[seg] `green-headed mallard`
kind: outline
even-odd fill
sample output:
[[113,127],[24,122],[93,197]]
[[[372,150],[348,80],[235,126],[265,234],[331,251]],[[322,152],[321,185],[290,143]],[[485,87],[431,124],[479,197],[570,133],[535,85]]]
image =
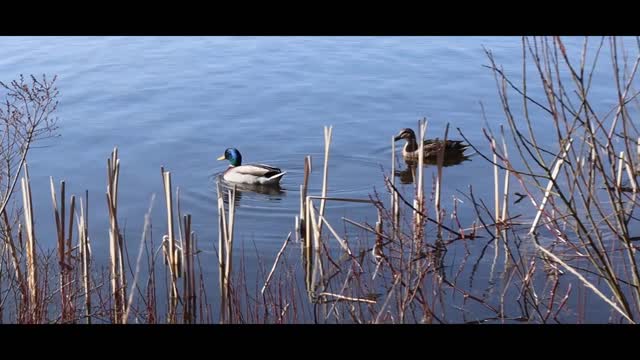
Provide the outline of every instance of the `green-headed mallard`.
[[[444,144],[444,163],[447,164],[449,159],[454,160],[453,162],[458,163],[465,159],[464,151],[467,149],[468,145],[459,140],[446,140],[446,142],[438,139],[426,139],[423,144],[424,154],[424,159],[425,163],[434,162],[437,158],[438,153]],[[404,128],[394,138],[395,142],[405,138],[406,142],[402,152],[403,156],[406,161],[418,161],[419,149],[414,131],[409,128]]]
[[242,165],[242,157],[239,151],[234,148],[226,148],[224,155],[220,156],[217,160],[227,160],[231,163],[229,167],[223,174],[223,179],[229,182],[252,185],[277,185],[286,173],[277,168],[262,164],[252,164]]

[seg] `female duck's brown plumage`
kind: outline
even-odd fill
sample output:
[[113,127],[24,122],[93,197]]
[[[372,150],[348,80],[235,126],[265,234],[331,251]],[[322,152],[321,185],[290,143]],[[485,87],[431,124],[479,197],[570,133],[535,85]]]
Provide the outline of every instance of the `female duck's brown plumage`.
[[[444,162],[445,164],[452,161],[458,163],[462,160],[466,160],[466,156],[464,153],[468,146],[461,141],[455,140],[448,140],[444,141],[437,139],[426,139],[423,144],[424,154],[424,161],[427,163],[433,163],[437,158],[438,153],[444,145]],[[408,128],[404,128],[394,138],[395,142],[405,138],[406,142],[402,152],[403,156],[406,161],[418,161],[419,149],[414,131]]]

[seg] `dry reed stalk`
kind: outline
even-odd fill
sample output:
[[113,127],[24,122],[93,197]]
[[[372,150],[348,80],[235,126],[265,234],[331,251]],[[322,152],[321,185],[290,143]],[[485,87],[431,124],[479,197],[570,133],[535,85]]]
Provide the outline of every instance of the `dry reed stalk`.
[[401,276],[395,276],[394,282],[391,288],[388,293],[387,297],[385,300],[374,321],[374,324],[378,324],[380,321],[381,317],[384,312],[385,308],[386,308],[397,285],[400,281],[401,280]]
[[74,321],[74,313],[72,297],[69,289],[72,279],[71,267],[72,260],[71,256],[72,250],[73,228],[73,219],[75,211],[75,196],[71,195],[71,201],[67,237],[65,233],[65,181],[61,181],[60,186],[61,201],[59,210],[58,207],[54,185],[53,177],[50,177],[51,196],[53,204],[57,233],[58,254],[60,270],[60,289],[62,314],[61,315],[61,322]]
[[[67,269],[66,287],[70,287],[74,281],[74,275],[72,271],[75,268],[70,264],[73,264],[72,251],[75,249],[72,247],[73,237],[73,230],[74,224],[73,220],[75,213],[75,195],[72,195],[70,199],[70,208],[68,226],[68,234],[66,248],[66,257],[64,265]],[[75,302],[74,298],[76,293],[75,289],[72,288],[67,291],[67,301],[69,305],[67,316],[67,320],[75,323]]]
[[[509,186],[510,172],[508,167],[505,171],[504,186],[503,192],[503,196],[502,213],[500,219],[501,222],[506,222],[508,218],[508,210],[509,190]],[[508,154],[506,141],[504,133],[504,129],[501,125],[501,131],[503,147],[504,159],[508,160]],[[498,222],[498,218],[496,218],[496,222]]]
[[[343,248],[349,255],[353,255],[346,240],[342,239],[332,227],[323,215],[319,215],[318,223],[316,223],[314,218],[311,223],[314,230],[312,240],[313,238],[313,248],[318,252],[321,246],[319,227],[320,223],[325,223]],[[380,204],[380,202],[369,199],[347,198],[334,197],[316,196],[307,196],[308,207],[312,213],[311,216],[316,217],[312,200],[345,202],[360,203],[368,203],[376,205]],[[378,213],[378,221],[381,225],[382,222],[380,213]]]
[[21,180],[25,226],[25,230],[27,235],[26,253],[27,273],[27,281],[29,296],[28,308],[29,320],[32,323],[39,323],[41,310],[39,304],[38,277],[38,267],[36,249],[36,240],[34,226],[32,202],[30,182],[27,163],[24,163],[24,175]]
[[15,244],[12,233],[11,226],[6,210],[2,210],[2,215],[4,223],[4,237],[16,276],[17,281],[20,289],[21,299],[21,304],[28,304],[29,298],[28,290],[28,286],[24,278]]
[[311,300],[315,302],[317,298],[316,290],[319,283],[319,279],[324,276],[324,270],[322,266],[322,260],[321,256],[322,242],[320,235],[320,226],[317,214],[310,195],[308,198],[308,207],[311,231],[312,233],[311,238],[312,242],[307,252],[308,256],[306,259],[308,262],[309,271],[307,274],[307,289]]
[[312,220],[310,206],[311,201],[310,196],[307,195],[305,199],[305,227],[304,243],[302,247],[302,259],[304,268],[305,284],[309,298],[313,301],[313,294],[312,294],[314,267],[313,258],[313,252],[311,234]]
[[[391,192],[390,200],[392,212],[392,221],[394,232],[394,238],[397,237],[399,230],[399,215],[398,196],[396,192],[392,191]],[[395,157],[395,136],[391,136],[391,178],[390,180],[393,187],[395,187],[395,174],[396,170]]]
[[305,218],[305,234],[303,250],[303,263],[305,266],[305,282],[309,294],[311,297],[311,291],[313,279],[313,275],[315,272],[314,260],[315,258],[314,254],[315,242],[315,231],[313,225],[314,220],[313,217],[311,196],[307,195],[305,199],[305,209],[306,213]]
[[336,298],[338,302],[339,301],[358,302],[370,304],[376,304],[377,302],[373,300],[361,298],[350,297],[338,294],[335,294],[327,292],[321,292],[317,295],[322,296],[328,296]]
[[[545,206],[550,194],[556,178],[559,173],[561,165],[564,163],[566,156],[572,145],[573,139],[568,139],[570,140],[566,143],[562,153],[558,158],[554,166],[551,176],[551,178],[548,183],[542,200],[539,206],[535,217],[528,234],[531,235],[534,231],[537,226],[540,219],[544,210]],[[534,199],[531,199],[534,204],[535,205]]]
[[374,228],[368,227],[352,220],[344,217],[340,218],[345,222],[355,226],[361,229],[369,232],[377,236],[377,237],[380,236],[387,239],[388,240],[390,240],[390,238],[386,238],[386,237],[383,233],[379,232]]
[[612,301],[585,278],[580,273],[564,262],[555,255],[538,244],[535,244],[538,250],[540,250],[542,253],[551,258],[577,277],[587,288],[591,289],[594,293],[608,304],[617,312],[620,314],[632,324],[636,323],[631,319],[629,315],[622,310]]
[[622,176],[624,165],[624,151],[621,151],[619,156],[618,159],[619,159],[618,163],[616,181],[616,187],[619,191],[622,187]]
[[[233,252],[233,243],[234,237],[233,235],[235,219],[235,208],[236,186],[234,185],[232,189],[228,191],[228,200],[229,206],[227,228],[225,232],[226,236],[225,249],[226,260],[225,269],[225,277],[224,275],[225,282],[226,294],[229,298],[232,289],[231,281]],[[231,299],[227,298],[227,304],[228,318],[230,321],[233,312]]]
[[226,300],[227,298],[225,285],[225,270],[226,268],[225,263],[226,259],[225,254],[226,234],[226,224],[223,194],[220,183],[217,184],[218,226],[218,251],[219,271],[219,275],[220,305],[220,322],[225,323],[226,316],[225,318]]
[[[509,253],[509,248],[507,244],[507,227],[511,225],[508,220],[508,211],[509,189],[510,171],[507,165],[505,172],[503,194],[502,213],[500,218],[496,218],[495,222],[500,224],[502,231],[498,231],[496,227],[496,234],[503,240],[504,260],[505,272],[508,265],[509,258],[508,251]],[[508,162],[508,153],[505,135],[504,132],[504,126],[500,126],[503,149],[503,158],[505,162]],[[504,295],[501,299],[501,306],[503,303]],[[505,286],[504,291],[508,288]],[[498,247],[496,243],[496,250]]]
[[[422,118],[418,123],[419,127],[419,138],[418,159],[416,191],[416,197],[414,200],[414,208],[422,212],[424,208],[424,186],[423,182],[424,150],[424,138],[426,134],[427,124],[426,118]],[[414,212],[414,217],[415,221],[414,226],[414,233],[416,246],[420,246],[422,240],[423,218],[419,212]]]
[[339,243],[340,245],[345,251],[348,255],[353,256],[353,255],[346,241],[347,240],[342,239],[326,219],[325,217],[321,216],[320,217],[321,222],[325,224],[329,230]]
[[[349,268],[345,277],[345,280],[342,285],[338,294],[343,294],[347,287],[351,278],[352,272],[353,274],[353,269]],[[335,310],[336,306],[339,302],[338,301],[334,301],[332,306],[329,310],[327,314],[324,319],[325,321],[328,320],[328,319],[331,314],[335,314],[336,316],[336,320],[340,321],[337,315],[337,311]],[[321,292],[320,296],[324,295]]]
[[284,242],[281,248],[277,254],[276,258],[273,265],[261,290],[261,294],[264,295],[264,293],[267,287],[268,286],[278,264],[279,260],[283,254],[290,240],[291,236],[291,232],[290,232]]
[[322,270],[320,252],[322,248],[322,240],[320,236],[320,228],[319,224],[320,220],[315,220],[319,218],[319,216],[316,212],[315,206],[313,205],[312,196],[307,196],[307,210],[309,214],[308,218],[309,220],[308,224],[309,242],[308,241],[309,246],[305,255],[307,263],[309,267],[307,289],[314,302],[316,300],[315,287],[318,276],[322,276]]
[[311,164],[311,156],[307,155],[304,161],[304,172],[303,183],[300,187],[300,209],[299,218],[297,222],[298,226],[298,237],[303,237],[306,235],[302,233],[303,229],[306,229],[306,217],[307,213],[305,204],[305,200],[307,195],[308,187],[308,182],[310,174],[312,169]]
[[446,143],[447,139],[448,139],[449,123],[446,124],[444,139],[443,144],[439,150],[437,156],[437,175],[436,182],[435,199],[434,203],[436,212],[436,220],[438,224],[437,230],[438,238],[442,238],[442,230],[441,226],[442,221],[441,200],[441,193],[443,170],[443,166]]
[[[185,265],[185,257],[184,244],[185,240],[184,231],[181,208],[180,203],[180,187],[178,186],[175,191],[176,209],[177,213],[176,216],[178,237],[175,243],[175,252],[174,257],[177,262],[177,277],[183,279],[183,284],[184,286],[185,275],[184,277]],[[185,305],[183,301],[179,302],[183,304],[183,310],[186,305]],[[186,291],[184,287],[183,286],[183,291]]]
[[312,244],[311,235],[311,218],[310,220],[311,213],[309,209],[310,205],[310,198],[307,194],[307,196],[304,203],[305,204],[304,208],[305,212],[305,226],[304,245],[303,249],[310,249]]
[[[78,229],[78,233],[81,265],[82,267],[82,279],[84,291],[85,305],[85,314],[88,324],[91,324],[91,305],[90,282],[90,272],[91,258],[90,241],[88,233],[88,191],[85,191],[85,201],[84,205],[81,198],[80,201],[80,217],[76,216],[76,220]],[[85,209],[85,204],[86,206],[86,212]]]
[[[630,182],[632,191],[634,194],[638,192],[638,185],[636,177],[633,170],[632,169],[632,165],[630,165],[629,161],[625,161],[624,166],[625,164],[625,169]],[[632,201],[632,203],[634,202],[636,201]]]
[[[193,322],[195,323],[198,321],[197,312],[198,301],[197,294],[196,269],[195,262],[199,261],[198,238],[196,233],[192,230],[190,237],[190,247],[191,251],[190,256],[190,275],[191,273],[190,282],[190,287],[192,292],[191,296],[192,296],[191,306],[193,310]],[[201,321],[204,320],[204,315],[201,316]],[[202,299],[200,299],[200,304],[204,303]],[[206,303],[206,296],[204,300]]]
[[[66,280],[64,262],[64,249],[65,245],[64,240],[64,227],[61,226],[61,222],[56,196],[53,177],[50,177],[51,196],[52,198],[57,236],[58,255],[60,268],[60,273],[59,282],[61,298],[62,312],[61,317],[63,322],[66,314],[66,297],[64,284]],[[61,193],[64,193],[64,180],[61,183]],[[64,209],[64,195],[61,200],[61,208]],[[63,212],[62,216],[64,216]]]
[[168,314],[168,319],[169,323],[177,323],[177,310],[179,299],[178,282],[178,278],[180,275],[178,249],[176,242],[174,224],[174,213],[172,192],[171,171],[165,171],[164,167],[161,167],[161,171],[163,182],[166,209],[167,211],[167,223],[168,235],[167,233],[166,262],[168,265],[170,276],[170,294]]
[[[322,192],[322,197],[327,197],[328,177],[328,171],[329,153],[331,141],[332,133],[332,126],[324,126],[324,138],[325,142],[324,159],[323,179]],[[321,200],[320,206],[319,215],[322,216],[324,215],[325,205],[325,200]],[[322,225],[320,222],[318,231],[318,236],[320,236],[322,229]],[[317,220],[315,221],[319,222],[321,221]]]
[[108,178],[106,197],[109,212],[110,226],[109,232],[110,268],[112,295],[114,303],[113,312],[113,322],[117,324],[122,323],[124,319],[126,300],[126,289],[125,278],[122,255],[122,240],[117,220],[117,197],[120,159],[119,161],[117,148],[114,148],[111,158],[107,160],[107,180]]
[[311,285],[311,277],[313,265],[312,262],[312,254],[310,234],[310,218],[308,192],[308,182],[312,169],[312,157],[308,155],[305,157],[304,168],[304,173],[303,184],[301,185],[300,198],[300,210],[299,235],[302,239],[303,242],[301,248],[306,288],[309,290]]
[[499,191],[499,169],[497,165],[498,161],[497,154],[497,150],[495,138],[491,137],[491,147],[493,150],[494,175],[494,199],[495,213],[494,215],[496,224],[496,235],[499,235],[498,229],[498,225],[500,222],[500,214]]
[[375,224],[375,230],[376,234],[375,243],[372,250],[372,254],[377,262],[375,271],[372,277],[373,281],[377,275],[379,269],[385,257],[383,250],[383,239],[382,235],[383,231],[383,224],[381,212],[382,211],[378,210],[378,218]]
[[219,230],[218,257],[220,270],[219,283],[221,298],[220,307],[220,322],[225,323],[230,322],[233,313],[232,304],[230,296],[231,292],[231,282],[233,247],[233,231],[235,215],[235,208],[236,186],[234,185],[232,189],[228,191],[228,200],[229,206],[228,221],[225,215],[226,213],[224,205],[224,194],[219,182],[217,187],[218,193],[218,218]]
[[[127,287],[125,267],[125,262],[123,237],[118,226],[118,230],[116,239],[118,243],[117,249],[118,253],[117,261],[118,273],[120,278],[119,281],[121,289],[120,295],[121,297],[120,301],[121,307],[121,314],[124,315],[127,297]],[[113,203],[114,217],[117,222],[117,207],[119,175],[120,161],[117,148],[114,148],[114,151],[112,159],[112,167],[115,163],[113,189]]]
[[196,322],[196,296],[195,281],[194,264],[195,242],[195,234],[191,229],[191,215],[188,214],[183,217],[184,229],[184,265],[185,266],[184,273],[184,322],[192,324]]
[[319,254],[321,247],[320,227],[319,220],[315,219],[320,217],[316,213],[315,207],[309,196],[310,201],[309,202],[309,207],[312,230],[312,247],[315,253]]
[[155,198],[155,193],[151,195],[150,205],[146,214],[145,215],[145,219],[136,261],[136,268],[131,289],[126,307],[123,318],[123,324],[127,324],[135,293],[136,293],[135,289],[138,287],[137,282],[140,271],[140,266],[142,258],[144,245],[147,235],[147,231],[151,225],[151,212]]
[[66,242],[67,240],[66,249],[67,249],[66,254],[66,264],[71,267],[72,260],[72,256],[73,245],[72,247],[73,239],[73,220],[75,213],[76,203],[76,199],[75,195],[71,195],[70,200],[70,207],[67,237]]
[[312,195],[306,197],[311,200],[324,200],[333,201],[346,202],[363,203],[380,204],[380,202],[375,200],[368,199],[350,198],[333,197],[315,196],[310,196]]

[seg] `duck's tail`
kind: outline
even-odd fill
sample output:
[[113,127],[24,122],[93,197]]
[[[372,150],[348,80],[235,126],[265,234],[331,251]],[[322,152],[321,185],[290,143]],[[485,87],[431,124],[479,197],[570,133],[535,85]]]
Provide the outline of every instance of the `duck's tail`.
[[279,173],[269,178],[269,180],[276,179],[281,177],[287,173],[286,171]]
[[263,184],[267,185],[270,184],[275,184],[279,183],[282,178],[287,172],[285,171],[274,175],[266,179],[266,180]]

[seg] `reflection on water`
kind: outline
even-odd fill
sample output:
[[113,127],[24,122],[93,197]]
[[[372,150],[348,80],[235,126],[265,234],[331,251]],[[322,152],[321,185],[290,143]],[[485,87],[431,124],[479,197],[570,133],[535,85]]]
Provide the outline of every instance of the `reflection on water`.
[[[218,174],[216,181],[222,186],[223,191],[232,190],[234,186],[236,187],[235,198],[236,206],[241,205],[242,198],[248,196],[256,196],[255,194],[263,195],[260,200],[281,201],[286,195],[286,191],[279,184],[273,185],[255,185],[232,183],[223,180],[222,174]],[[228,197],[223,197],[225,204],[228,202]]]
[[[404,159],[406,169],[396,169],[396,176],[399,177],[402,184],[413,184],[415,180],[416,169],[418,165],[417,161],[409,160]],[[462,154],[452,154],[445,157],[443,161],[443,167],[450,167],[462,164],[466,161],[471,161],[470,156]],[[424,167],[433,166],[437,166],[437,160],[430,158],[424,158]]]
[[404,184],[412,184],[414,183],[415,175],[415,171],[417,167],[415,164],[407,164],[407,167],[403,170],[396,170],[396,171],[395,175],[400,178],[401,183]]

